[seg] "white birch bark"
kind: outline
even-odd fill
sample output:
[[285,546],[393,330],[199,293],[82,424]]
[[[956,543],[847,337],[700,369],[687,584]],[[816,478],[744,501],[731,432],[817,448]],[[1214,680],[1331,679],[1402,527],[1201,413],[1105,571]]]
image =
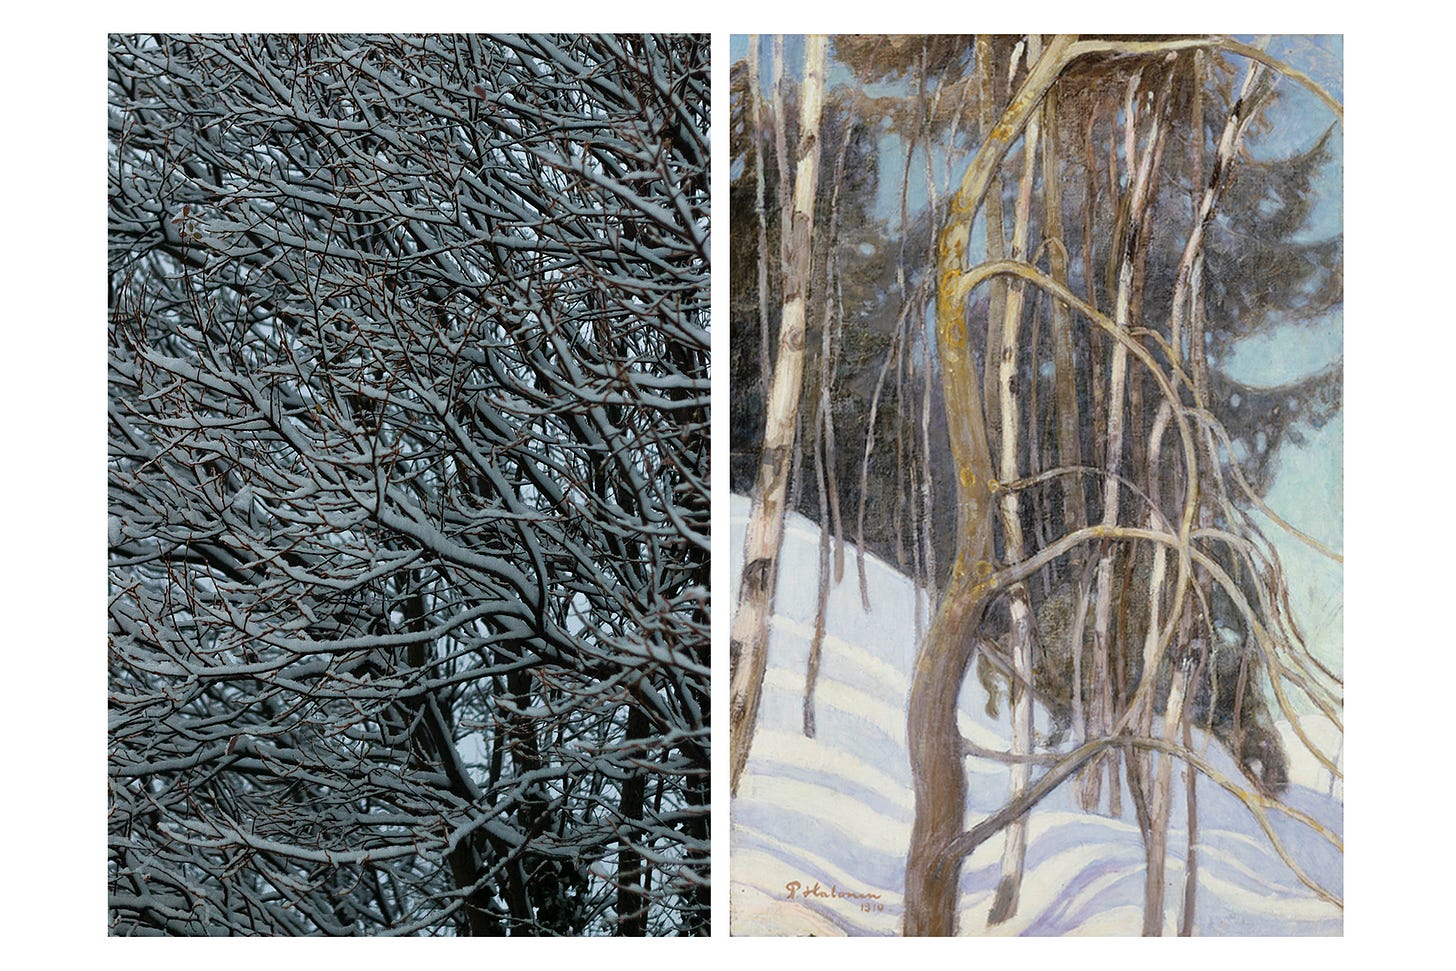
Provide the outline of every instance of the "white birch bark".
[[[1001,334],[997,381],[1000,414],[1001,442],[998,476],[1003,483],[1020,479],[1018,453],[1021,415],[1017,384],[1019,361],[1019,332],[1026,286],[1018,281],[1007,289]],[[1008,592],[1011,621],[1009,637],[1013,675],[1011,690],[1011,753],[1022,756],[1031,755],[1034,747],[1032,697],[1027,687],[1034,683],[1032,656],[1033,625],[1026,584],[1017,582]],[[1001,864],[1001,878],[988,920],[992,924],[1002,923],[1017,912],[1027,844],[1025,817],[1013,821],[1007,828]],[[1013,260],[1025,260],[1028,248],[1032,194],[1036,171],[1040,118],[1035,114],[1027,124],[1023,146],[1023,167],[1018,187],[1011,253]],[[1000,500],[1007,560],[1013,565],[1025,558],[1025,544],[1021,525],[1019,494],[1013,490],[1004,490]],[[1030,763],[1022,760],[1010,766],[1010,799],[1014,799],[1024,793],[1030,781]],[[1028,59],[1035,59],[1041,52],[1037,35],[1028,36]]]
[[805,40],[805,74],[800,97],[800,140],[793,192],[792,221],[785,248],[789,261],[785,268],[784,306],[772,385],[769,392],[763,453],[745,540],[744,565],[730,651],[732,662],[730,693],[731,787],[735,792],[747,762],[757,718],[767,660],[767,642],[782,534],[789,473],[800,403],[813,233],[814,204],[817,190],[827,37],[813,34]]

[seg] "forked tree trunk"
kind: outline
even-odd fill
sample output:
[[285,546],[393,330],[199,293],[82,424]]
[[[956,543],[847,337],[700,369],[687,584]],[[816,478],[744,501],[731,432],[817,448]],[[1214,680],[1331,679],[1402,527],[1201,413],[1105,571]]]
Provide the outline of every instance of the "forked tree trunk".
[[[908,708],[908,745],[915,791],[915,816],[907,859],[904,924],[904,936],[949,936],[955,933],[955,915],[961,859],[948,854],[949,844],[963,829],[966,803],[966,779],[956,718],[956,704],[971,655],[969,645],[987,606],[985,596],[958,561],[915,667]],[[964,507],[984,523],[971,544],[984,543],[983,553],[990,553],[990,497],[983,484],[978,496],[968,500]],[[992,471],[983,433],[980,437],[980,462],[969,462],[963,469],[979,468],[988,475]],[[970,391],[979,400],[979,389]]]
[[1063,68],[1074,37],[1058,35],[1032,69],[998,125],[987,132],[950,205],[948,220],[940,235],[937,254],[937,337],[948,433],[956,482],[957,545],[950,578],[914,670],[908,712],[908,742],[916,804],[906,871],[904,930],[905,936],[946,936],[954,933],[960,859],[947,850],[964,825],[966,784],[955,708],[971,653],[974,633],[984,614],[989,594],[983,579],[993,568],[991,480],[993,473],[979,378],[966,335],[967,291],[962,285],[972,224],[994,173],[1031,118],[1048,87]]
[[767,408],[764,444],[753,505],[747,528],[741,585],[730,645],[731,673],[730,739],[731,745],[731,788],[735,793],[746,765],[756,724],[767,660],[767,641],[786,506],[785,501],[801,395],[814,208],[817,186],[827,38],[815,34],[805,40],[805,78],[801,89],[799,147],[791,223],[787,238],[783,312],[778,349]]
[[[1164,78],[1162,92],[1140,123],[1142,69],[1135,63],[1121,117],[1112,121],[1111,178],[1126,165],[1125,195],[1112,217],[1117,226],[1105,247],[1106,279],[1101,286],[1112,320],[1066,293],[1061,296],[1116,339],[1101,363],[1092,355],[1093,421],[1099,433],[1102,529],[1087,532],[1103,541],[1095,571],[1096,706],[1089,738],[1074,755],[1032,786],[1014,776],[1010,803],[965,834],[966,777],[955,709],[979,627],[993,592],[1008,592],[1012,619],[1013,753],[1030,751],[1029,703],[1023,709],[1015,689],[1031,680],[1026,597],[996,573],[993,496],[1000,500],[1007,561],[1025,558],[1015,494],[992,483],[991,448],[1000,448],[996,479],[1017,481],[1022,424],[1013,384],[1017,366],[1020,285],[1010,284],[1003,315],[992,312],[983,374],[976,366],[965,329],[970,290],[993,275],[1008,275],[1061,291],[1067,278],[1054,144],[1047,148],[1043,188],[1052,279],[1027,268],[1024,223],[1034,182],[1035,134],[1028,133],[1027,163],[1018,199],[1012,261],[967,271],[965,261],[974,223],[1011,145],[1026,131],[1053,83],[1072,58],[1091,53],[1155,54],[1215,45],[1204,39],[1134,42],[1056,37],[1029,71],[996,124],[983,124],[983,141],[950,205],[936,254],[938,352],[956,487],[957,544],[949,581],[914,669],[908,713],[909,747],[916,805],[905,877],[905,935],[955,934],[959,875],[963,856],[995,829],[1007,829],[1007,848],[992,921],[1014,914],[1021,867],[1018,821],[1031,805],[1093,758],[1083,780],[1098,780],[1082,792],[1099,802],[1101,774],[1110,774],[1114,801],[1121,791],[1112,750],[1150,753],[1127,761],[1147,857],[1144,933],[1162,933],[1173,757],[1187,754],[1189,696],[1200,682],[1187,654],[1168,651],[1185,609],[1200,472],[1187,415],[1148,341],[1129,340],[1147,275],[1142,270],[1176,64],[1147,60],[1148,76]],[[1186,488],[1179,536],[1177,581],[1164,591],[1169,545],[1159,513],[1151,531],[1118,529],[1121,491],[1148,466],[1154,511],[1161,474],[1176,484],[1177,469],[1162,469],[1156,444],[1167,418],[1155,419],[1150,444],[1144,444],[1142,386],[1129,380],[1130,352],[1173,405],[1168,413],[1179,425]],[[1184,313],[1191,333],[1203,325],[1199,313],[1200,245],[1191,242],[1174,287],[1173,358],[1180,364],[1185,345],[1200,408],[1208,387],[1197,333],[1182,334]],[[1052,324],[1059,461],[1077,464],[1074,345],[1064,316]],[[1195,234],[1208,225],[1239,135],[1254,109],[1246,81],[1207,189],[1195,195]],[[1137,688],[1112,699],[1108,649],[1117,632],[1130,665],[1137,663],[1130,622],[1117,620],[1147,609],[1147,627],[1140,635],[1143,665]],[[1152,571],[1132,593],[1114,565],[1134,532],[1158,536]],[[994,72],[989,39],[978,39],[976,74],[984,106],[993,104]],[[1180,932],[1191,932],[1196,863],[1191,815],[1189,870]],[[1086,287],[1095,295],[1091,246],[1095,199],[1089,191],[1085,207]],[[1089,513],[1068,490],[1062,508],[1066,530],[1075,531]],[[1170,689],[1157,737],[1154,708],[1160,683]],[[1156,680],[1166,651],[1176,660],[1170,684]],[[1090,119],[1085,140],[1090,174],[1097,175]],[[1054,137],[1054,106],[1046,109],[1048,136]],[[987,227],[987,248],[994,248],[997,229]]]

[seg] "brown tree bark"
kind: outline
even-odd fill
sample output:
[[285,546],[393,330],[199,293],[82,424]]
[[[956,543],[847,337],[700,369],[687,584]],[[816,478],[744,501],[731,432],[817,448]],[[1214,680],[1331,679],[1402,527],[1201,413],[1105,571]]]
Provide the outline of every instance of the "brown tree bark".
[[[990,35],[977,35],[975,50],[976,73],[979,87],[979,112],[980,134],[984,141],[995,124],[1000,112],[1000,90],[1005,86],[997,83],[1000,72],[994,60],[995,38]],[[995,400],[997,367],[1000,356],[1002,336],[999,323],[1004,319],[1007,288],[1006,282],[998,279],[990,282],[987,336],[984,363],[984,400]],[[984,203],[986,261],[1006,259],[1005,219],[1002,180],[998,169],[992,171]],[[994,409],[987,416],[991,448],[996,448],[1001,420],[1000,412]]]
[[[621,824],[628,831],[619,842],[617,882],[617,929],[620,936],[643,937],[647,932],[647,899],[644,883],[644,860],[631,841],[630,826],[643,819],[647,775],[638,771],[622,784],[618,815]],[[633,697],[629,710],[626,726],[626,740],[629,745],[648,737],[651,724],[641,702]]]
[[964,823],[966,795],[955,706],[972,651],[973,635],[985,611],[988,591],[982,580],[993,570],[992,464],[978,375],[966,336],[967,291],[962,283],[972,222],[989,188],[991,177],[1025,127],[1050,84],[1062,68],[1074,38],[1059,35],[1033,67],[999,123],[987,133],[951,204],[947,222],[940,235],[937,263],[937,335],[948,432],[956,479],[957,547],[950,578],[916,664],[909,703],[908,738],[916,807],[906,871],[905,936],[946,936],[954,933],[960,859],[947,852]]
[[[1082,465],[1080,439],[1080,411],[1077,396],[1071,314],[1061,301],[1050,301],[1051,307],[1055,400],[1055,412],[1058,464],[1068,468]],[[1042,142],[1045,221],[1044,236],[1048,244],[1048,262],[1052,278],[1064,286],[1068,283],[1069,262],[1061,209],[1060,161],[1057,113],[1057,89],[1053,86],[1043,103]],[[1081,474],[1070,474],[1062,480],[1064,501],[1064,531],[1072,532],[1087,523],[1086,498]]]

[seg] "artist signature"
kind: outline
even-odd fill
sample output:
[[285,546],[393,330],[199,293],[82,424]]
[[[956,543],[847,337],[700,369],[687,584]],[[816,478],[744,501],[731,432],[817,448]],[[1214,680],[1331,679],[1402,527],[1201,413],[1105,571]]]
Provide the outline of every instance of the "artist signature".
[[787,900],[841,899],[855,902],[861,910],[866,912],[883,911],[883,904],[878,903],[882,895],[875,892],[860,892],[839,888],[837,884],[832,884],[826,889],[818,880],[807,886],[802,881],[789,881],[785,886]]

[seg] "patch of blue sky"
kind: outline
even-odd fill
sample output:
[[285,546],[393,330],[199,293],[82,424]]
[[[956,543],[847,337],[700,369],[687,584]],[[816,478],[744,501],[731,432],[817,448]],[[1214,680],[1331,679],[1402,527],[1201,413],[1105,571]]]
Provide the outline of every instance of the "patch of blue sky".
[[1343,309],[1337,307],[1314,321],[1300,320],[1275,321],[1274,326],[1240,341],[1220,366],[1224,373],[1239,383],[1262,388],[1277,387],[1324,371],[1340,362],[1343,356]]
[[[1293,242],[1310,243],[1334,239],[1343,232],[1343,126],[1327,105],[1293,78],[1281,77],[1263,125],[1246,133],[1244,147],[1249,159],[1262,162],[1293,158],[1311,150],[1328,131],[1327,160],[1312,182],[1317,201]],[[1267,503],[1284,518],[1338,551],[1343,543],[1343,414],[1318,430],[1304,429],[1305,444],[1284,443]],[[1240,342],[1219,366],[1234,381],[1263,388],[1286,384],[1338,365],[1344,355],[1343,308],[1338,307],[1313,319],[1288,318]],[[1289,578],[1296,612],[1317,656],[1339,670],[1343,646],[1342,567],[1267,521],[1262,524],[1277,547]],[[901,232],[901,192],[905,191],[907,217],[914,222],[930,202],[923,144],[917,144],[906,175],[907,141],[886,124],[877,136],[879,182],[874,210],[892,238]],[[1339,35],[1275,35],[1268,40],[1267,53],[1306,74],[1336,100],[1343,101],[1343,37]],[[944,201],[976,148],[963,142],[960,147],[930,147],[937,198]],[[914,96],[917,90],[909,77],[866,86],[855,80],[847,67],[830,58],[828,86],[851,86],[872,97]],[[802,70],[802,37],[790,36],[784,39],[784,72],[795,79]],[[985,258],[985,220],[983,211],[973,226],[967,254],[972,263]],[[761,38],[761,78],[766,87],[775,79],[768,35]],[[748,54],[748,36],[733,36],[729,49],[735,62]],[[1249,61],[1239,54],[1224,53],[1241,78]],[[1019,170],[1019,145],[1008,154],[1007,171]],[[966,117],[960,131],[974,136],[974,118]],[[1239,34],[1238,41],[1261,44],[1261,37]],[[889,256],[899,248],[891,243],[880,246]]]

